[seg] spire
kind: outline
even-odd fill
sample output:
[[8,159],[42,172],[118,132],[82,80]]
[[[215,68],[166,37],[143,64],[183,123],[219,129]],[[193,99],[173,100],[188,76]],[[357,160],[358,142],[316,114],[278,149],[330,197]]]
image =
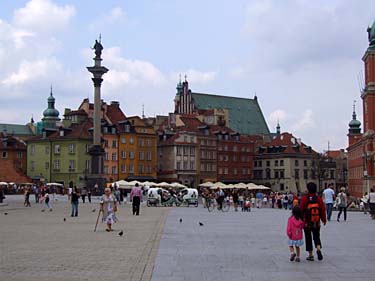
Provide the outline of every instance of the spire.
[[176,88],[177,91],[177,95],[181,95],[183,90],[183,87],[181,79],[181,74],[179,74],[179,81]]
[[281,131],[281,126],[280,128],[279,120],[278,120],[276,128],[276,134],[279,135],[280,135]]
[[349,124],[349,134],[360,134],[361,128],[360,129],[361,123],[358,119],[357,121],[355,108],[356,100],[354,100],[353,103],[353,110],[352,119]]
[[144,108],[144,104],[142,104],[142,116],[143,120],[145,117]]

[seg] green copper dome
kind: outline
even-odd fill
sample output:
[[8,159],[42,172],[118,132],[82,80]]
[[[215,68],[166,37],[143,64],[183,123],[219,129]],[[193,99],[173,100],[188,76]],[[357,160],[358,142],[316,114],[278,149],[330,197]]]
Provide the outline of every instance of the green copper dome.
[[354,119],[349,122],[349,127],[352,128],[357,128],[361,126],[361,122],[358,120]]
[[48,107],[43,113],[44,118],[48,119],[49,118],[55,118],[59,116],[59,111],[55,109],[55,99],[52,94],[52,91],[50,95],[48,98]]

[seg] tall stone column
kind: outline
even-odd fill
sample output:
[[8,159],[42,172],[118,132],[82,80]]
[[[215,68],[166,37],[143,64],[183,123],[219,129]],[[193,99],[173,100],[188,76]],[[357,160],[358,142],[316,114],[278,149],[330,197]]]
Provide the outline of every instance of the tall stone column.
[[91,172],[89,178],[90,185],[99,185],[101,188],[105,182],[105,178],[103,177],[104,155],[104,150],[101,144],[101,84],[103,80],[102,77],[109,70],[100,64],[102,60],[101,55],[103,48],[100,41],[96,40],[93,48],[91,48],[95,50],[94,65],[95,66],[87,67],[87,70],[93,74],[92,80],[94,85],[94,116],[93,121],[94,125],[94,129],[93,146],[90,148],[89,153],[91,156]]

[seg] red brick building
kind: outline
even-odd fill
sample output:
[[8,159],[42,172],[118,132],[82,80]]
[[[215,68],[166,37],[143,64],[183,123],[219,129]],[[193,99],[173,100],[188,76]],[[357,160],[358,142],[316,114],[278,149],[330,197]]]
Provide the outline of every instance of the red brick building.
[[349,142],[348,153],[348,182],[350,195],[357,197],[361,197],[365,192],[369,192],[369,189],[375,186],[375,171],[374,167],[375,155],[375,21],[372,26],[367,29],[368,35],[369,45],[362,59],[364,61],[365,71],[365,85],[361,92],[361,96],[363,103],[363,120],[364,130],[361,134],[361,124],[356,118],[355,106],[353,112],[353,117],[349,125],[349,131],[348,138]]
[[12,182],[21,183],[30,182],[30,179],[26,175],[26,144],[21,140],[4,132],[0,132],[0,182]]

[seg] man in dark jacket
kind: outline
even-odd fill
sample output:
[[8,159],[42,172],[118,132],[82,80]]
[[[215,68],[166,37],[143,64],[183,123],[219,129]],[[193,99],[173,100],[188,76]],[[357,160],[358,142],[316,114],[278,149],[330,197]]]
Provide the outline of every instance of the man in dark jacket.
[[326,212],[324,203],[322,199],[318,196],[317,191],[317,187],[315,183],[311,182],[307,184],[308,193],[301,198],[300,208],[302,213],[302,217],[305,221],[305,225],[304,230],[305,234],[306,250],[309,254],[307,258],[308,261],[314,261],[313,249],[312,240],[314,240],[314,243],[317,250],[317,254],[318,260],[322,260],[323,256],[321,251],[320,228],[320,220],[325,226],[326,222]]

